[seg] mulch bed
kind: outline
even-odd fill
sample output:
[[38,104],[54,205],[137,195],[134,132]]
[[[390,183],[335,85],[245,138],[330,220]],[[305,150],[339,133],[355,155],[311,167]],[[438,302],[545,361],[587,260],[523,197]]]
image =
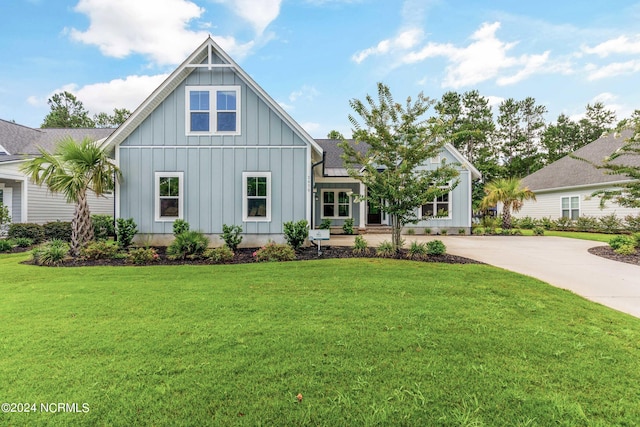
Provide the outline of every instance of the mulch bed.
[[612,260],[636,265],[640,265],[640,251],[637,250],[635,254],[629,255],[625,255],[617,254],[611,247],[607,246],[597,246],[588,250],[588,252],[594,255],[598,256]]
[[[353,248],[349,247],[335,246],[323,246],[320,256],[316,247],[309,247],[300,249],[296,253],[296,261],[327,259],[364,258],[371,258],[375,257],[375,250],[370,250],[368,254],[357,254],[353,253]],[[122,259],[89,260],[79,259],[71,259],[58,265],[64,267],[93,266],[113,266],[134,265]],[[171,260],[166,257],[166,247],[156,247],[159,256],[158,260],[146,265],[208,265],[213,263],[206,260]],[[448,254],[428,256],[418,261],[452,264],[482,264],[481,262],[467,258]],[[238,264],[253,263],[257,262],[253,254],[257,248],[239,248],[235,253],[234,259],[226,264]],[[408,250],[403,250],[392,259],[408,259]],[[31,261],[24,262],[31,264]]]

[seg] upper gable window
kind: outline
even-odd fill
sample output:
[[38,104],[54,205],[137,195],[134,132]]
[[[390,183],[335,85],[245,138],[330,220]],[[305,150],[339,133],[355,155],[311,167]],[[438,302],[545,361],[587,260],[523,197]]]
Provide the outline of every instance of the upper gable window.
[[186,135],[240,135],[240,86],[187,86],[186,91]]

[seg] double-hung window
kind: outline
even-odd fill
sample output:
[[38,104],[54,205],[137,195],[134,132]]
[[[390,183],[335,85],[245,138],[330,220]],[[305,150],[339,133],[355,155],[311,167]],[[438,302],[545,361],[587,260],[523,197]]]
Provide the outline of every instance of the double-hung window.
[[184,219],[184,214],[183,208],[184,202],[184,177],[183,172],[155,172],[155,217],[156,221],[173,221],[177,219]]
[[450,212],[451,208],[450,205],[451,197],[449,192],[435,198],[432,202],[422,205],[421,211],[422,217],[450,218]]
[[565,218],[569,218],[576,221],[579,217],[579,196],[571,196],[567,197],[561,197],[561,216]]
[[243,221],[267,222],[271,220],[271,172],[243,172]]
[[240,135],[240,86],[186,86],[186,135]]
[[322,218],[347,218],[351,217],[349,190],[344,190],[322,189]]

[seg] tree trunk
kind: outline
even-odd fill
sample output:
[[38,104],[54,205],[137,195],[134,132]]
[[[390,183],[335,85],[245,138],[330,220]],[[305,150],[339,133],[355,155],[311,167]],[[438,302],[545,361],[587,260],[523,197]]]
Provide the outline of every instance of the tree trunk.
[[395,252],[399,252],[401,248],[401,236],[402,224],[398,221],[398,217],[395,215],[389,215],[392,231],[392,244]]
[[507,230],[511,229],[512,225],[511,209],[510,208],[506,203],[503,207],[502,220],[502,228]]
[[72,227],[71,246],[70,253],[72,257],[76,257],[80,254],[80,250],[89,242],[93,240],[94,234],[92,222],[86,194],[86,191],[82,191],[79,195],[75,207],[74,216],[72,222]]

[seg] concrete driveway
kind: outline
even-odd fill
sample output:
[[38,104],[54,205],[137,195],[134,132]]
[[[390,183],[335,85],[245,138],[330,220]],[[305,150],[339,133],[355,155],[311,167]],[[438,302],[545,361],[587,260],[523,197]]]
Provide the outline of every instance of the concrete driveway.
[[[588,253],[587,249],[603,244],[597,242],[557,237],[493,236],[404,236],[408,245],[414,240],[423,241],[439,239],[445,243],[448,253],[473,259],[512,271],[537,278],[555,286],[569,290],[590,300],[640,318],[640,266],[608,260]],[[371,247],[376,246],[381,240],[391,240],[390,235],[367,234],[365,237]],[[353,236],[331,236],[331,245],[350,245],[353,241]]]

